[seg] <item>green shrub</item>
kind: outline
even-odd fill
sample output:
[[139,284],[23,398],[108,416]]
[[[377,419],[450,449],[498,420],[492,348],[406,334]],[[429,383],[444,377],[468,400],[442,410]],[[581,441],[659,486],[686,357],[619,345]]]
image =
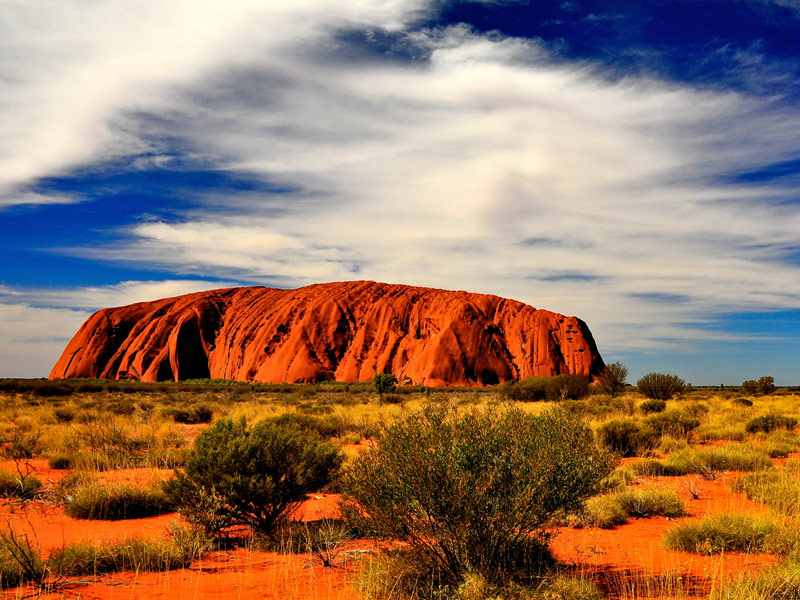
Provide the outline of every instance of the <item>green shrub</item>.
[[663,476],[678,476],[686,474],[688,471],[683,471],[678,468],[667,464],[664,460],[650,459],[644,459],[631,464],[629,468],[638,476],[652,477]]
[[[340,437],[348,433],[357,431],[358,429],[353,423],[344,417],[335,415],[326,415],[322,417],[299,413],[285,413],[277,417],[273,418],[273,422],[281,426],[293,426],[302,429],[316,432],[322,438],[326,438]],[[386,396],[383,401],[390,403]]]
[[781,516],[794,517],[800,516],[800,479],[787,468],[751,473],[738,477],[731,482],[731,489],[737,492],[746,494],[752,501],[765,503]]
[[607,392],[613,398],[623,391],[626,383],[628,373],[628,369],[619,362],[615,362],[605,366],[598,377],[600,383]]
[[569,399],[574,400],[582,398],[588,395],[589,391],[589,379],[581,375],[573,374],[563,374],[548,378],[545,389],[546,393],[546,399],[550,401],[566,400]]
[[143,518],[165,513],[172,509],[159,485],[146,488],[140,488],[126,485],[110,486],[97,482],[93,482],[77,488],[65,508],[65,513],[72,518],[94,520],[117,520]]
[[40,582],[44,581],[46,574],[45,566],[38,551],[34,547],[28,536],[24,534],[18,534],[11,530],[0,533],[0,588],[16,587],[27,581]]
[[315,432],[288,425],[280,425],[268,420],[261,421],[248,428],[244,419],[237,421],[222,419],[201,433],[195,442],[193,451],[186,463],[183,471],[176,471],[175,476],[164,484],[169,499],[185,514],[191,514],[199,498],[211,497],[217,506],[210,516],[211,523],[195,523],[208,529],[211,534],[219,518],[233,525],[246,525],[261,533],[269,533],[277,522],[292,512],[309,492],[317,491],[329,482],[343,461],[342,453],[331,442],[322,442]]
[[385,395],[393,392],[398,383],[398,379],[394,374],[388,373],[379,373],[375,372],[373,376],[372,383],[375,390],[379,395],[380,402],[382,403]]
[[202,404],[186,408],[172,408],[164,410],[164,415],[172,418],[176,423],[187,424],[198,424],[209,423],[212,421],[214,412],[210,406]]
[[24,499],[31,499],[41,487],[41,481],[36,477],[32,475],[21,475],[10,471],[0,470],[0,497],[16,497]]
[[41,435],[41,431],[31,431],[25,428],[19,427],[14,427],[11,431],[7,442],[2,449],[3,454],[12,459],[29,459],[35,457],[41,448],[39,443]]
[[628,514],[614,496],[607,495],[592,498],[587,501],[584,508],[582,519],[587,523],[594,526],[609,529],[628,522]]
[[685,386],[685,382],[677,376],[657,373],[649,373],[637,381],[637,387],[640,393],[650,398],[665,401],[682,392]]
[[56,419],[59,423],[69,423],[73,421],[75,417],[75,411],[71,408],[65,408],[56,408],[53,412]]
[[637,518],[649,518],[654,516],[677,517],[686,515],[684,503],[675,491],[662,489],[647,489],[645,490],[629,490],[618,495],[617,500],[629,516]]
[[688,449],[688,442],[684,439],[677,439],[670,436],[665,436],[660,439],[657,449],[661,454],[669,454],[678,451]]
[[615,466],[612,454],[595,446],[591,431],[562,410],[534,416],[518,409],[494,407],[459,414],[444,405],[429,404],[419,413],[411,414],[388,427],[375,446],[362,452],[342,477],[343,514],[359,532],[405,541],[423,570],[438,574],[442,582],[456,586],[469,571],[487,575],[513,565],[522,569],[533,546],[540,546],[546,522],[558,511],[576,510]]
[[518,382],[505,384],[502,389],[507,397],[511,400],[519,402],[529,402],[544,401],[546,398],[545,377],[532,377]]
[[660,413],[666,411],[666,402],[663,400],[651,399],[644,402],[640,405],[640,410],[645,414]]
[[589,379],[583,376],[572,374],[564,374],[555,376],[534,376],[515,383],[505,384],[502,389],[505,394],[511,400],[523,402],[572,400],[576,400],[587,396],[589,392]]
[[797,419],[780,415],[769,414],[757,417],[752,419],[746,424],[745,429],[747,433],[767,432],[767,433],[779,428],[784,429],[793,430],[797,425]]
[[65,454],[56,454],[48,457],[48,465],[50,469],[64,470],[73,468],[73,460],[71,455]]
[[647,450],[651,449],[656,443],[659,436],[653,429],[640,426],[636,421],[627,419],[610,421],[598,428],[598,437],[599,441],[624,457],[636,456]]
[[766,571],[755,574],[748,573],[735,580],[714,588],[709,600],[796,600],[800,598],[800,564],[795,560],[790,560],[770,567]]
[[774,378],[770,376],[761,377],[758,381],[750,380],[744,381],[740,388],[742,392],[749,395],[766,395],[771,394],[775,391]]
[[643,426],[655,431],[658,437],[666,435],[678,438],[685,437],[693,430],[699,427],[700,423],[699,419],[690,415],[683,411],[675,410],[671,410],[663,412],[652,414],[643,420]]
[[102,546],[87,542],[70,545],[56,552],[49,560],[50,571],[60,576],[82,576],[121,571],[164,571],[188,566],[206,546],[196,539],[188,540],[177,540],[174,536],[172,541],[157,539],[134,538],[110,545]]
[[721,440],[744,441],[747,436],[742,426],[730,425],[724,424],[720,425],[714,424],[703,424],[695,430],[697,438],[704,441],[711,440]]
[[740,514],[725,514],[710,517],[698,522],[680,524],[668,532],[663,542],[667,549],[706,554],[736,551],[745,552],[762,552],[770,536],[775,530],[775,524],[768,519]]
[[770,433],[763,443],[762,450],[768,454],[771,458],[785,458],[791,453],[797,451],[800,446],[800,437],[793,432],[780,429]]
[[586,502],[584,511],[585,517],[590,524],[604,528],[610,528],[625,523],[630,518],[648,518],[656,516],[678,517],[685,515],[685,504],[673,490],[645,489],[647,490],[629,490],[615,494],[593,498]]
[[650,460],[637,462],[631,465],[632,470],[639,475],[662,476],[675,476],[694,473],[709,478],[714,478],[719,471],[751,471],[763,469],[770,467],[772,463],[768,456],[759,448],[746,445],[730,445],[722,447],[707,449],[689,449],[681,450],[669,455],[665,460]]
[[34,396],[45,397],[63,397],[72,395],[74,390],[67,384],[46,382],[35,386],[31,391]]
[[607,476],[602,479],[598,487],[598,491],[602,493],[608,493],[623,490],[629,485],[635,482],[636,476],[634,472],[628,467],[618,467]]

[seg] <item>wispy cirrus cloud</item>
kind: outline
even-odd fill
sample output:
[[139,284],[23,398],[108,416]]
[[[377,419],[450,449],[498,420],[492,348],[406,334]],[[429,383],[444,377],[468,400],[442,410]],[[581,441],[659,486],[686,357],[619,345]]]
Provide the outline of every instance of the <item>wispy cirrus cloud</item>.
[[[24,197],[49,198],[45,177],[67,173],[90,185],[110,162],[121,157],[131,172],[159,175],[151,211],[115,225],[111,240],[59,249],[73,256],[158,269],[195,280],[161,287],[83,288],[61,298],[36,290],[39,307],[91,307],[205,287],[203,277],[288,286],[324,281],[362,278],[497,293],[586,319],[604,351],[663,351],[689,347],[699,339],[733,340],[748,336],[705,327],[723,312],[780,310],[800,306],[800,214],[792,167],[800,156],[800,111],[782,98],[666,81],[651,73],[611,78],[590,60],[562,60],[553,44],[478,31],[465,25],[413,26],[425,3],[349,1],[336,4],[311,0],[295,3],[230,2],[223,7],[178,1],[140,9],[122,1],[92,7],[64,2],[37,30],[32,10],[15,4],[15,22],[0,33],[11,53],[0,69],[13,93],[0,103],[0,123],[22,117],[0,133],[0,206]],[[191,182],[204,168],[271,184],[223,191]],[[764,69],[755,46],[748,51],[720,48],[716,60],[747,65],[747,78],[775,77],[775,69]],[[193,168],[175,193],[164,174],[184,172]],[[137,185],[103,181],[112,202],[114,186]],[[60,25],[85,20],[83,28]]]

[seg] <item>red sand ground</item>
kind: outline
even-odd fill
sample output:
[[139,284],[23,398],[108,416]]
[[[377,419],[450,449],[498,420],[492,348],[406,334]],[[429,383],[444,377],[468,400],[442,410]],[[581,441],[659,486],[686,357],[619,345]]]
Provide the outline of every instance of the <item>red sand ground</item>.
[[[104,600],[138,598],[166,598],[173,600],[201,598],[347,600],[360,598],[349,581],[372,554],[375,546],[365,542],[356,542],[347,547],[341,565],[329,570],[311,562],[309,555],[284,555],[271,552],[241,550],[211,553],[187,569],[161,573],[120,573],[81,579],[47,598],[78,598]],[[552,544],[553,552],[560,561],[578,568],[621,597],[629,596],[631,586],[638,586],[636,598],[648,597],[643,591],[652,577],[671,577],[681,588],[680,597],[706,597],[711,586],[743,571],[761,569],[774,562],[773,556],[732,554],[708,557],[664,550],[661,546],[662,535],[677,522],[664,518],[635,520],[611,530],[561,528]],[[113,542],[134,536],[166,536],[166,526],[178,519],[177,514],[127,521],[79,521],[65,516],[61,508],[36,502],[6,504],[0,507],[0,523],[30,534],[45,554],[64,545],[79,541]],[[735,474],[727,474],[714,481],[701,480],[700,500],[691,500],[687,488],[690,477],[642,479],[638,485],[673,488],[688,501],[689,520],[726,512],[769,513],[767,508],[730,491],[727,484]],[[332,494],[312,495],[297,512],[295,518],[306,520],[338,516],[337,496]],[[99,474],[104,480],[123,481],[144,485],[168,475],[168,470],[132,469]],[[58,481],[66,472],[47,469],[46,462],[33,460],[31,464],[42,481]],[[5,592],[2,598],[22,597],[33,592],[29,587]],[[8,468],[14,465],[0,464],[0,468]]]
[[[705,598],[712,585],[741,573],[764,568],[775,562],[775,557],[767,554],[758,555],[734,553],[724,555],[702,556],[692,553],[668,551],[662,547],[661,541],[667,531],[679,522],[675,519],[660,517],[648,519],[635,519],[626,524],[609,530],[592,527],[581,529],[561,528],[551,546],[554,554],[560,561],[577,566],[614,590],[633,583],[621,581],[630,578],[671,577],[684,587],[684,597]],[[731,492],[727,484],[737,474],[727,473],[715,481],[700,480],[700,499],[693,500],[686,487],[695,476],[648,478],[640,480],[639,486],[654,486],[673,489],[686,501],[688,516],[679,521],[698,520],[714,514],[728,513],[769,514],[768,508],[763,504],[751,502],[745,495]]]

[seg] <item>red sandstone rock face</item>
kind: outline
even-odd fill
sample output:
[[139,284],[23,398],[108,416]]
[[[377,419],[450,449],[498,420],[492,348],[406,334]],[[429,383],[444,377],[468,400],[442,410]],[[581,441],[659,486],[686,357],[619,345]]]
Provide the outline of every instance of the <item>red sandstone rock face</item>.
[[362,281],[313,285],[291,291],[258,287],[217,290],[102,310],[91,316],[69,343],[50,374],[50,378],[94,377],[155,381],[212,378],[262,382],[368,381],[375,372],[391,372],[401,380],[427,385],[481,385],[521,379],[535,375],[578,374],[593,376],[604,366],[588,328],[581,320],[534,308],[523,303],[494,296]]

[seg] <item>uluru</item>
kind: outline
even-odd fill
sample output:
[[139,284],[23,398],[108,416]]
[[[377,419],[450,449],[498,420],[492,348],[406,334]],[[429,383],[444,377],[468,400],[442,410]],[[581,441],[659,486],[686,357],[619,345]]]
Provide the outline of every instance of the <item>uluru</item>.
[[209,378],[268,383],[337,381],[353,382],[370,380],[376,372],[395,374],[403,382],[433,386],[448,385],[490,385],[539,375],[580,374],[591,378],[604,367],[588,326],[579,319],[532,307],[521,302],[491,295],[363,281],[317,284],[291,290],[257,287],[220,289],[102,310],[93,314],[76,333],[49,374],[51,379],[84,377],[157,381]]

